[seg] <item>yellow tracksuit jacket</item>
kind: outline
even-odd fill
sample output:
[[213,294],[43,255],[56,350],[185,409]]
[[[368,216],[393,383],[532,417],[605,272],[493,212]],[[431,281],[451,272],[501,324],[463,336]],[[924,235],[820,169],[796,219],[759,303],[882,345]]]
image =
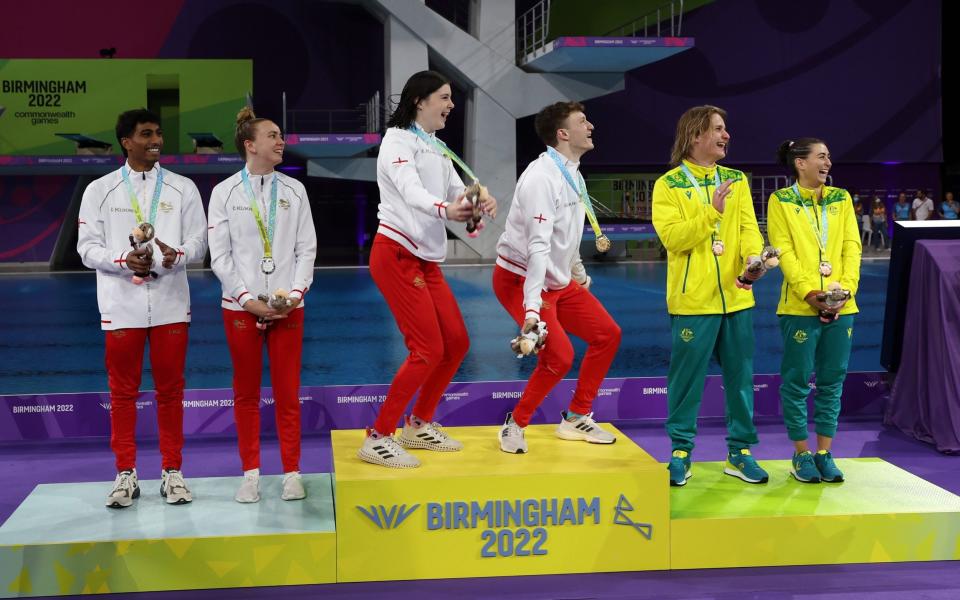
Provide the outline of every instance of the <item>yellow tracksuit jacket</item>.
[[[723,213],[719,213],[712,205],[704,202],[679,165],[660,177],[655,183],[653,197],[653,224],[668,254],[667,297],[668,312],[673,315],[694,315],[725,314],[753,307],[755,303],[753,292],[736,288],[735,279],[743,270],[747,256],[759,256],[763,247],[763,239],[759,230],[747,179],[741,171],[718,166],[720,182],[734,180]],[[716,186],[714,169],[683,161],[697,179],[701,189],[711,200]],[[718,222],[720,229],[717,238],[723,241],[725,250],[721,257],[713,255],[711,236]]]
[[[821,188],[821,201],[815,201],[816,191],[797,186],[799,197],[792,187],[777,190],[769,197],[768,214],[768,234],[771,244],[781,250],[780,264],[784,278],[777,310],[778,315],[816,316],[818,312],[805,301],[806,294],[815,290],[826,290],[830,282],[839,282],[842,288],[850,290],[853,296],[840,311],[840,315],[859,313],[855,299],[859,283],[862,246],[852,199],[846,190],[827,186]],[[813,222],[820,228],[825,208],[828,240],[823,254]],[[832,274],[828,277],[821,276],[819,269],[822,260],[831,262]]]

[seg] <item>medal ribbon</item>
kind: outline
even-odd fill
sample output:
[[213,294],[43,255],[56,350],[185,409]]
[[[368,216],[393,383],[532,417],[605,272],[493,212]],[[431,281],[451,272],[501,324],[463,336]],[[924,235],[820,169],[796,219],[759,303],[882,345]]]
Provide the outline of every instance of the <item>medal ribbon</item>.
[[[797,182],[792,187],[793,191],[798,197],[817,240],[822,256],[826,255],[828,236],[828,224],[826,204],[822,202],[821,209],[821,220],[818,226],[815,217],[815,212],[811,213],[808,209],[803,197],[800,193]],[[813,202],[815,207],[815,195]]]
[[249,198],[252,211],[258,227],[259,234],[263,243],[264,253],[264,258],[272,258],[272,244],[275,230],[278,189],[277,175],[275,172],[271,185],[271,197],[267,225],[265,226],[258,207],[256,198],[246,167],[241,172],[242,179],[245,190]]
[[126,187],[135,216],[138,225],[142,223],[147,222],[151,224],[155,223],[163,182],[163,169],[158,167],[157,181],[155,187],[153,196],[150,207],[150,221],[145,221],[134,189],[129,177],[129,172],[125,164],[121,169],[121,175]]
[[415,134],[426,143],[437,150],[443,155],[459,166],[467,176],[475,182],[479,182],[478,178],[465,162],[461,159],[441,140],[433,136],[428,135],[416,122],[409,127],[409,130]]
[[586,185],[581,173],[578,171],[579,186],[567,169],[559,152],[552,147],[548,147],[547,152],[560,171],[566,181],[575,192],[580,199],[585,209],[587,217],[595,236],[598,240],[603,236],[595,213],[592,204],[592,200],[586,189]]
[[[707,189],[701,189],[697,178],[690,170],[687,165],[681,162],[681,168],[688,180],[696,190],[697,195],[702,201],[705,206],[711,204]],[[714,190],[720,187],[719,167],[715,167],[714,178]],[[715,224],[714,231],[711,235],[711,240],[716,241],[719,231],[719,224]]]

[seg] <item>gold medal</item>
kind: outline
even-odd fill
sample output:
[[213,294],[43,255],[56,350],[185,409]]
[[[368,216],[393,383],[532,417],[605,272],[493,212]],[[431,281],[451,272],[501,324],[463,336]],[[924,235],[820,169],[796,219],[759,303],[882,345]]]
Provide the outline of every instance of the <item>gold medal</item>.
[[598,237],[597,237],[595,242],[597,250],[602,253],[609,251],[611,247],[611,242],[609,238],[602,234]]

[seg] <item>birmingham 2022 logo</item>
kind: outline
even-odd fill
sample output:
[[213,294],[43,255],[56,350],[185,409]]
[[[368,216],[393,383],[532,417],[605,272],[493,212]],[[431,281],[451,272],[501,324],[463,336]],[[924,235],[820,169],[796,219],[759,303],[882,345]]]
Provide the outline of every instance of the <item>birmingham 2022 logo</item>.
[[[427,531],[459,529],[481,529],[481,558],[542,556],[548,554],[548,527],[598,525],[601,521],[601,499],[597,497],[540,498],[539,499],[437,502],[426,503],[424,510]],[[379,529],[397,529],[421,508],[420,504],[387,506],[381,505],[357,506],[356,508]],[[613,511],[613,524],[632,527],[646,540],[652,540],[654,525],[633,520],[631,515],[635,509],[624,494],[620,494]]]

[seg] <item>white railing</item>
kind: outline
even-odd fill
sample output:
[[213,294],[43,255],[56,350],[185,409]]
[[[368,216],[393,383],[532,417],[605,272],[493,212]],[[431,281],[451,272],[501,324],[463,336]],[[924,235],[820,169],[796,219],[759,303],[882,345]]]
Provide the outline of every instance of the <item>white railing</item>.
[[283,94],[283,128],[285,132],[296,133],[351,133],[356,132],[375,133],[381,131],[383,110],[380,93],[378,90],[368,101],[359,105],[353,109],[286,109],[286,93]]
[[548,42],[550,9],[551,0],[543,0],[525,12],[517,19],[516,30],[516,46],[517,62],[521,63],[527,56],[544,48]]
[[[614,29],[603,35],[613,37],[635,37],[639,35],[646,37],[681,37],[684,4],[683,0],[672,0],[649,13],[637,18]],[[550,8],[551,4],[550,0],[542,0],[517,18],[516,29],[516,52],[518,65],[525,62],[544,48],[550,40],[549,31]]]
[[[618,37],[637,37],[639,33],[644,37],[667,37],[664,33],[667,28],[669,37],[680,37],[681,35],[684,6],[683,0],[673,0],[653,11],[629,22],[606,33],[605,36]],[[670,22],[668,28],[661,26],[666,21]],[[654,27],[656,35],[650,36]]]

